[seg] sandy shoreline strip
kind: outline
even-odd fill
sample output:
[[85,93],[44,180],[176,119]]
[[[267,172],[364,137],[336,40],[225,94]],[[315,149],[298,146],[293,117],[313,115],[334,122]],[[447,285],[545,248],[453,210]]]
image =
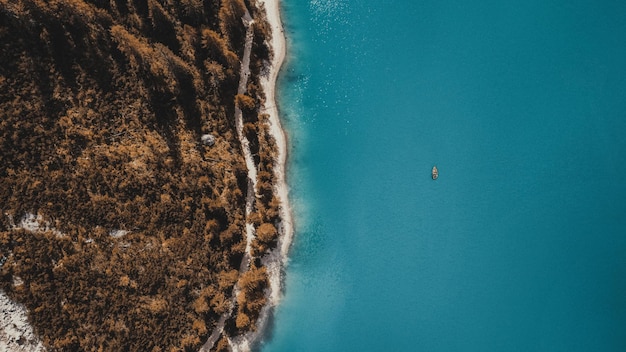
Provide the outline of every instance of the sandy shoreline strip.
[[279,303],[281,296],[281,276],[283,268],[287,261],[287,256],[293,237],[293,223],[292,212],[289,202],[289,191],[286,181],[287,139],[281,124],[275,95],[277,78],[286,55],[286,42],[280,17],[280,0],[258,0],[259,5],[265,8],[267,20],[272,30],[271,46],[273,55],[268,74],[260,77],[260,82],[266,97],[265,104],[260,111],[269,115],[269,131],[276,143],[277,155],[274,167],[275,181],[274,190],[281,203],[279,214],[281,220],[277,227],[280,234],[277,247],[261,260],[267,270],[270,284],[267,293],[268,303],[262,310],[257,325],[257,330],[234,338],[230,340],[231,349],[235,352],[250,351],[259,341],[268,327],[269,318],[274,308]]
[[276,142],[277,146],[277,158],[274,172],[276,175],[276,182],[275,189],[281,201],[281,208],[282,230],[283,240],[279,248],[282,256],[286,256],[290,246],[293,234],[293,222],[291,210],[288,197],[289,191],[286,181],[287,141],[286,135],[281,123],[275,96],[277,78],[285,58],[286,54],[286,41],[280,17],[280,9],[279,0],[259,0],[259,2],[265,5],[267,19],[272,29],[272,37],[271,44],[274,54],[269,74],[270,75],[261,77],[261,84],[264,90],[266,97],[266,106],[264,106],[264,112],[269,114],[270,131]]
[[280,0],[258,0],[265,8],[267,20],[271,27],[272,33],[271,45],[273,52],[273,56],[268,75],[261,76],[260,81],[266,97],[266,102],[261,111],[269,115],[269,131],[276,141],[277,155],[273,171],[276,178],[274,189],[281,203],[280,212],[281,223],[279,225],[280,236],[276,250],[265,258],[267,263],[279,261],[279,268],[275,268],[270,265],[267,270],[270,275],[271,294],[270,299],[270,305],[276,305],[280,298],[280,271],[287,258],[293,235],[293,224],[292,213],[289,201],[289,189],[286,182],[287,140],[285,132],[282,127],[275,96],[277,78],[286,55],[286,42],[280,17]]

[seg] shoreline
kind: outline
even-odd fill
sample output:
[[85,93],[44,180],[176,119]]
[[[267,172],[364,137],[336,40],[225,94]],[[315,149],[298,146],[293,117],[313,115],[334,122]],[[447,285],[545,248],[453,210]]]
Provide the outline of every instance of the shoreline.
[[257,324],[257,329],[229,339],[230,345],[234,352],[249,351],[260,342],[260,338],[265,335],[273,310],[280,302],[282,289],[281,280],[282,272],[287,260],[287,256],[293,237],[293,224],[292,211],[289,200],[289,191],[286,181],[287,143],[287,137],[281,123],[275,96],[277,79],[283,64],[286,54],[286,40],[280,16],[280,0],[258,0],[259,4],[264,8],[267,21],[271,28],[272,36],[270,44],[273,54],[268,74],[260,76],[260,82],[266,97],[265,103],[260,112],[268,114],[269,131],[276,143],[277,155],[273,171],[275,176],[274,192],[280,201],[279,214],[281,220],[277,227],[279,234],[277,246],[260,260],[268,272],[269,287],[266,293],[267,303],[262,309]]
[[281,240],[278,247],[282,256],[286,256],[290,246],[293,234],[293,224],[292,211],[288,197],[289,189],[286,180],[286,166],[288,154],[288,149],[287,136],[281,122],[275,95],[277,79],[283,65],[286,55],[286,40],[280,16],[280,0],[259,0],[259,2],[265,5],[267,20],[272,29],[272,40],[271,45],[274,55],[271,62],[269,75],[261,77],[260,81],[266,96],[266,106],[263,107],[263,111],[269,115],[270,131],[275,140],[277,147],[277,159],[274,168],[274,172],[276,176],[276,181],[275,190],[281,202],[280,215],[281,213]]

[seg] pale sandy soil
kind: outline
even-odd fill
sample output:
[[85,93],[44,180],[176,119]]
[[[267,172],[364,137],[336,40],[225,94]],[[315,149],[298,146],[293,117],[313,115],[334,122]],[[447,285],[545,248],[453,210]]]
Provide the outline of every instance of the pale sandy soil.
[[[258,197],[256,183],[257,185],[257,170],[250,149],[248,140],[243,132],[243,115],[241,109],[236,104],[235,109],[235,121],[238,137],[242,146],[245,161],[247,169],[248,181],[248,189],[246,197],[246,208],[245,213],[247,219],[254,209],[254,205],[255,201]],[[250,58],[253,39],[253,21],[247,9],[243,20],[246,26],[246,38],[241,66],[240,78],[238,88],[238,94],[245,94],[247,85],[250,74]],[[222,315],[205,344],[201,347],[200,352],[210,351],[219,339],[224,329],[225,322],[232,314],[232,308]],[[248,270],[251,256],[251,245],[255,235],[254,225],[248,221],[246,224],[246,247],[239,271],[241,275]],[[236,298],[240,291],[237,283],[233,290],[231,298],[232,305],[234,305]]]
[[251,347],[262,337],[268,323],[270,314],[275,306],[279,303],[281,295],[281,276],[283,268],[286,263],[288,251],[290,247],[293,235],[293,220],[288,196],[289,190],[286,180],[287,139],[281,124],[275,97],[275,88],[278,75],[286,54],[286,44],[280,14],[280,7],[279,0],[258,0],[259,4],[265,7],[267,19],[272,29],[272,36],[271,45],[274,54],[268,74],[261,77],[261,84],[266,96],[266,102],[262,112],[269,114],[269,124],[270,132],[276,141],[277,149],[277,159],[273,170],[276,177],[275,192],[281,202],[280,213],[281,222],[278,227],[280,235],[277,249],[268,254],[262,261],[269,275],[270,286],[267,293],[268,304],[262,311],[257,326],[257,330],[230,340],[231,346],[234,352],[241,352],[250,351]]
[[27,318],[27,312],[24,307],[12,301],[0,290],[0,351],[7,352],[41,352],[45,350],[42,344],[35,335],[32,328],[29,324]]

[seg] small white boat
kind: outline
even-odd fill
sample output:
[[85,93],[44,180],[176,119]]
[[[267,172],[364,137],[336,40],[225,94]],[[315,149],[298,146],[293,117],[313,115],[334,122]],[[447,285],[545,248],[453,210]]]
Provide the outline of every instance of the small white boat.
[[436,166],[433,166],[432,171],[432,179],[435,180],[438,178],[438,170]]

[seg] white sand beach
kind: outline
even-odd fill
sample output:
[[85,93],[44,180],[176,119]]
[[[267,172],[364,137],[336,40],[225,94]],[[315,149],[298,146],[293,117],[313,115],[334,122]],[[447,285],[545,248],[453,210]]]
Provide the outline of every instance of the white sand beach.
[[282,231],[283,237],[279,247],[281,255],[285,256],[288,252],[293,234],[293,221],[288,197],[289,191],[286,181],[287,141],[286,135],[281,123],[275,96],[276,81],[284,60],[286,53],[286,42],[280,17],[279,0],[259,0],[265,7],[267,15],[267,19],[271,26],[272,30],[272,39],[271,44],[274,54],[269,74],[261,77],[261,81],[266,97],[266,105],[263,111],[269,115],[270,127],[271,133],[275,139],[277,146],[277,161],[274,170],[276,177],[276,192],[281,201],[281,207]]

